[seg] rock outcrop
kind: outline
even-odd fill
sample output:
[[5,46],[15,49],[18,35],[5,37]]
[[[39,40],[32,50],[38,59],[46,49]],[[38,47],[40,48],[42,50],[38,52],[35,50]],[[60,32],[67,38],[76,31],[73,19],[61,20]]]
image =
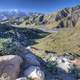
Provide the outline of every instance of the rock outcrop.
[[45,78],[44,72],[38,67],[36,66],[32,66],[30,67],[24,71],[24,75],[28,78],[32,80],[44,80]]
[[24,57],[26,65],[27,64],[36,66],[40,66],[40,62],[38,61],[36,56],[32,54],[26,54]]
[[60,71],[60,69],[64,71],[65,73],[69,73],[69,72],[73,67],[73,66],[67,58],[63,57],[59,57],[57,60],[57,66],[59,69]]
[[15,80],[27,80],[27,78],[26,77],[22,77],[17,79]]
[[16,80],[16,78],[17,78],[20,71],[20,65],[23,61],[22,58],[16,55],[7,55],[5,56],[0,56],[0,80]]

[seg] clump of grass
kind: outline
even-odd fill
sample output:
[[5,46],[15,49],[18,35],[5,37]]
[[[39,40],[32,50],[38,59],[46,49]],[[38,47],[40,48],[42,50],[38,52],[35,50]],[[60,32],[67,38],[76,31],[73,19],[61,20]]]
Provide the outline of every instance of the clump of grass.
[[49,24],[46,24],[46,29],[53,29],[57,27],[59,25],[60,21],[55,21]]

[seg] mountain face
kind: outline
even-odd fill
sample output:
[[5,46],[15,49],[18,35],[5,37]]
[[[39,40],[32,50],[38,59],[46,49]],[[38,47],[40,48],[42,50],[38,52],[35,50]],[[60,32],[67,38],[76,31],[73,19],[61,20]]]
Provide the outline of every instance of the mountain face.
[[[65,9],[60,10],[60,11],[56,12],[55,14],[48,15],[47,17],[51,17],[47,20],[48,24],[52,26],[52,28],[55,28],[56,27],[56,28],[63,28],[63,27],[75,27],[77,24],[80,18],[80,5],[77,6],[76,7],[72,7],[72,8],[65,8]],[[53,18],[53,21],[52,21]],[[51,25],[52,24],[52,25]]]
[[26,13],[25,11],[21,12],[23,11],[20,11],[16,10],[18,11],[13,10],[11,11],[0,11],[0,22],[3,23],[14,24],[18,25],[24,23],[25,22],[24,26],[25,24],[25,26],[29,24],[29,25],[34,24],[39,24],[39,25],[43,23],[44,14],[40,13]]
[[67,9],[69,8],[66,9],[66,8],[63,10],[59,12],[58,13],[56,17],[57,22],[59,20],[61,20],[60,25],[59,23],[58,27],[69,27],[67,26],[71,27],[75,27],[80,18],[80,6],[76,6],[76,7],[71,8]]
[[80,15],[80,5],[78,5],[78,6],[70,8],[66,8],[59,11],[55,13],[44,15],[46,14],[38,13],[34,12],[36,13],[28,13],[16,10],[8,11],[0,11],[0,21],[1,23],[5,23],[9,24],[18,25],[19,27],[19,25],[23,26],[24,24],[24,26],[31,25],[37,26],[38,24],[38,26],[43,25],[48,28],[51,29],[55,28],[59,28],[68,27],[69,26],[70,27],[74,27],[79,23]]
[[14,10],[10,11],[0,11],[0,20],[6,20],[12,18],[22,17],[27,15],[25,12]]

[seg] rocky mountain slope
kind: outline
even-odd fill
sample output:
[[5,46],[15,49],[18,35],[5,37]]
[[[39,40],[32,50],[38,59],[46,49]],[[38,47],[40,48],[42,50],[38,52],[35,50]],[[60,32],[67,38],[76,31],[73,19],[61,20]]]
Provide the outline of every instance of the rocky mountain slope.
[[[78,6],[70,8],[66,8],[59,11],[58,12],[46,15],[39,13],[32,13],[26,14],[25,12],[15,11],[7,12],[9,13],[3,12],[3,16],[4,14],[9,20],[2,20],[0,26],[0,33],[1,43],[6,42],[2,40],[7,39],[9,38],[12,42],[14,41],[15,43],[15,41],[20,43],[21,45],[25,46],[37,44],[36,46],[43,49],[44,50],[54,51],[60,53],[58,54],[62,53],[61,54],[66,52],[79,53],[79,34],[80,28],[77,29],[76,27],[79,27],[80,23],[80,7],[78,4]],[[42,31],[38,29],[33,29],[35,26],[37,22],[37,27],[41,25],[43,25],[42,30],[44,27],[52,30],[53,30],[54,26],[56,27],[54,28],[60,28],[58,29],[66,28],[61,31],[57,31],[57,33],[50,34],[50,33],[45,30],[47,32]],[[25,23],[26,23],[26,27],[28,25],[29,27],[33,24],[35,25],[30,28],[28,28],[18,27],[18,26]],[[15,23],[18,21],[16,20],[20,21],[20,24],[14,24]],[[43,40],[39,41],[39,39],[41,39]],[[73,46],[70,44],[74,44],[74,46]],[[8,16],[12,16],[10,17],[8,18]],[[14,25],[14,26],[12,26],[10,25]],[[13,17],[15,16],[16,18]],[[5,21],[10,21],[8,22]],[[1,11],[0,13],[1,15]],[[18,25],[17,27],[16,25],[17,25]],[[43,39],[41,38],[45,38]],[[37,43],[36,41],[37,39]],[[48,37],[45,37],[46,36]],[[2,51],[2,48],[1,49]]]
[[58,53],[59,55],[62,54],[66,53],[69,52],[67,53],[79,54],[80,56],[79,52],[80,54],[80,45],[79,47],[80,43],[80,26],[76,26],[75,28],[66,28],[62,30],[55,34],[53,33],[44,38],[40,40],[39,44],[37,44],[34,46],[40,49],[51,51]]
[[[80,7],[78,4],[78,6],[70,8],[66,8],[59,11],[58,12],[46,15],[41,13],[32,13],[26,14],[25,12],[17,11],[11,11],[5,12],[7,11],[0,12],[1,16],[0,14],[0,80],[80,80]],[[56,28],[56,31],[54,31],[54,28]],[[47,29],[51,29],[50,31]],[[41,28],[42,30],[39,29]],[[54,33],[51,32],[53,31]]]
[[14,25],[27,27],[28,26],[32,26],[34,28],[36,25],[37,27],[37,28],[41,26],[42,25],[44,25],[45,28],[50,29],[56,28],[71,27],[75,27],[75,26],[79,20],[80,16],[80,5],[78,5],[76,6],[71,8],[67,8],[60,10],[57,12],[49,14],[35,13],[37,12],[31,13],[26,13],[24,10],[23,12],[16,10],[18,11],[12,10],[14,11],[1,11],[0,14],[0,21],[1,23],[5,23]]

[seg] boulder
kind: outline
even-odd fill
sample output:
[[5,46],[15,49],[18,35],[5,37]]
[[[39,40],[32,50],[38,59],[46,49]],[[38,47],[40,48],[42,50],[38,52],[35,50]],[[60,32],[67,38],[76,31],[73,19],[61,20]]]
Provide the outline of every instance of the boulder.
[[22,58],[16,55],[7,55],[5,56],[0,56],[0,80],[16,80],[16,78],[17,78],[20,71],[20,65],[23,61]]
[[27,78],[26,77],[22,77],[17,79],[15,80],[27,80]]
[[58,66],[60,73],[62,71],[66,73],[68,73],[73,67],[73,66],[67,58],[63,57],[59,57],[57,60],[57,68]]
[[28,78],[32,80],[46,80],[43,78],[45,78],[43,70],[42,72],[40,68],[35,66],[32,66],[30,67],[24,71],[24,75]]
[[76,59],[74,60],[73,60],[70,62],[76,66],[79,66],[80,68],[80,59]]
[[76,71],[77,78],[78,76],[80,79],[80,59],[74,59],[76,60],[72,60],[71,62],[74,66],[74,70]]
[[36,66],[40,66],[40,63],[37,59],[35,55],[31,54],[26,54],[24,60],[25,58],[25,62],[28,64]]

